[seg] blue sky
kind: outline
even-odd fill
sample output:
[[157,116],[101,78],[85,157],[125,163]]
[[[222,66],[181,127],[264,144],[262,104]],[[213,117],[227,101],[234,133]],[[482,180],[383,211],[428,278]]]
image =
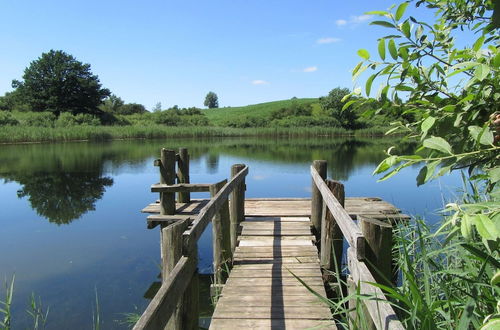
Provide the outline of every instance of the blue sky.
[[102,84],[127,102],[142,103],[150,110],[158,101],[165,108],[175,105],[201,107],[206,93],[211,90],[218,94],[220,106],[236,106],[297,97],[320,97],[336,86],[353,88],[350,71],[359,61],[356,51],[360,48],[365,48],[376,54],[377,37],[387,34],[387,29],[369,25],[371,18],[363,13],[372,10],[386,9],[395,2],[378,0],[366,1],[243,0],[181,1],[109,1],[101,0],[71,1],[49,0],[42,1],[0,0],[0,96],[11,89],[11,79],[21,79],[24,68],[49,49],[64,50],[83,62],[91,64],[93,73],[98,75]]

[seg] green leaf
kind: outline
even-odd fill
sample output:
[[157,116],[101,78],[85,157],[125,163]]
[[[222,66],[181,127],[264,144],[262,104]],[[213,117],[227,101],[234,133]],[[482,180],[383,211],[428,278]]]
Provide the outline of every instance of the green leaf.
[[490,169],[487,171],[488,175],[489,178],[492,183],[496,183],[496,182],[500,181],[500,167],[497,167]]
[[353,100],[349,101],[343,105],[342,110],[342,111],[346,110],[350,106],[358,101],[356,100]]
[[378,49],[379,55],[384,62],[385,59],[385,53],[386,55],[385,46],[385,39],[383,38],[382,37],[379,41],[378,45]]
[[393,166],[399,162],[398,159],[398,157],[393,155],[386,158],[380,163],[374,171],[373,174],[378,174],[386,171]]
[[475,225],[478,232],[481,237],[487,240],[496,240],[499,236],[499,234],[497,230],[495,225],[489,217],[483,214],[479,214],[472,216],[471,219]]
[[397,60],[398,54],[396,45],[393,39],[390,39],[388,43],[388,48],[392,58],[395,60]]
[[490,131],[486,125],[484,128],[482,128],[478,126],[473,125],[468,127],[469,132],[472,138],[479,143],[483,145],[492,145],[494,140],[494,136],[492,131]]
[[375,15],[384,16],[389,15],[389,12],[385,11],[368,11],[370,12],[366,12],[365,15]]
[[496,330],[500,329],[500,318],[493,318],[483,325],[481,326],[480,330]]
[[424,136],[426,135],[430,128],[432,128],[432,127],[436,121],[436,118],[429,116],[421,123],[421,129],[424,134]]
[[377,74],[373,74],[367,79],[365,89],[367,97],[368,95],[369,97],[370,93],[373,81],[376,78]]
[[451,147],[449,143],[447,141],[440,137],[436,137],[427,138],[427,139],[423,141],[423,146],[428,149],[433,149],[445,153],[452,155]]
[[396,28],[395,25],[389,22],[385,21],[374,21],[369,24],[371,25],[377,25],[389,28]]
[[500,270],[497,270],[497,271],[493,277],[492,278],[490,283],[494,286],[495,285],[499,285],[500,283]]
[[401,29],[404,35],[408,38],[410,38],[411,34],[411,28],[410,24],[408,20],[407,20],[401,25]]
[[496,54],[492,61],[492,65],[495,69],[496,68],[500,67],[500,52]]
[[472,236],[472,222],[467,214],[464,214],[462,218],[461,225],[461,232],[463,237],[467,239],[470,239]]
[[409,4],[408,2],[402,2],[398,7],[396,11],[395,17],[396,21],[401,19],[404,14],[406,9]]
[[369,52],[365,49],[361,49],[359,50],[358,50],[357,54],[364,59],[367,60],[371,57],[370,56]]
[[490,69],[487,65],[483,64],[478,65],[475,70],[474,76],[480,81],[484,80],[488,75],[490,73]]
[[476,41],[473,45],[473,50],[476,52],[481,48],[484,43],[485,37],[484,35],[482,36],[478,39]]
[[422,37],[423,31],[423,27],[420,25],[418,25],[417,29],[415,31],[415,37],[416,39],[420,39],[421,35]]

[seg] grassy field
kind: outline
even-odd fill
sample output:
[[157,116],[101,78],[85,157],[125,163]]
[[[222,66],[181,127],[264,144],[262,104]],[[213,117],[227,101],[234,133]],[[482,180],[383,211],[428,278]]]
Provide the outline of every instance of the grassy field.
[[319,108],[318,98],[300,98],[302,99],[290,100],[292,99],[257,104],[239,107],[229,107],[204,110],[204,113],[212,124],[216,126],[221,125],[226,121],[242,116],[247,116],[265,118],[269,118],[273,111],[289,107],[295,102],[299,105],[306,104],[313,104],[313,111],[317,108]]

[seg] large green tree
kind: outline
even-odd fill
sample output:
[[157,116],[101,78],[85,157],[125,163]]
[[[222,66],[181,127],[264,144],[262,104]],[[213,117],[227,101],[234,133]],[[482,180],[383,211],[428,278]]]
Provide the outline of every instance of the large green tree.
[[352,129],[356,127],[357,116],[354,111],[352,107],[346,108],[348,109],[343,109],[345,102],[343,99],[350,94],[349,89],[337,87],[331,90],[328,95],[320,98],[320,104],[323,109],[331,116],[337,120],[341,125],[343,127],[347,129]]
[[110,93],[109,89],[102,88],[97,75],[92,74],[89,64],[83,64],[72,56],[62,51],[51,50],[41,55],[38,59],[34,61],[25,69],[22,81],[14,80],[12,84],[18,94],[19,99],[24,103],[29,105],[32,111],[49,111],[58,115],[62,112],[70,112],[74,114],[83,113],[88,113],[95,114],[99,113],[98,107]]
[[218,102],[218,98],[217,94],[213,92],[209,92],[206,96],[204,103],[204,105],[211,109],[212,108],[218,108],[219,106]]

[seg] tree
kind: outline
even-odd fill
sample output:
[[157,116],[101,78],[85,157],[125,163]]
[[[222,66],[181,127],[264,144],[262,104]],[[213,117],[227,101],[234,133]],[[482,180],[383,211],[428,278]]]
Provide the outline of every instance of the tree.
[[[374,71],[367,79],[364,87],[366,95],[370,96],[373,83],[377,80],[382,82],[378,99],[381,105],[380,109],[369,109],[368,114],[398,106],[406,114],[412,114],[415,120],[410,123],[398,123],[387,133],[404,133],[407,139],[417,144],[416,152],[406,155],[393,146],[387,152],[387,158],[376,168],[375,173],[385,173],[381,181],[391,177],[406,167],[418,164],[423,165],[416,179],[418,186],[453,170],[467,170],[467,182],[472,188],[472,193],[464,197],[464,201],[450,202],[444,210],[450,216],[437,233],[446,233],[441,253],[451,249],[456,252],[456,261],[438,260],[449,263],[450,269],[435,275],[444,277],[439,299],[446,297],[448,307],[436,302],[426,301],[421,315],[427,320],[438,321],[451,327],[464,328],[478,327],[484,322],[482,329],[493,329],[500,321],[496,304],[500,299],[500,266],[498,262],[500,253],[500,191],[497,186],[500,179],[500,146],[496,135],[500,126],[498,111],[500,82],[499,77],[500,58],[498,24],[500,5],[491,0],[420,0],[415,2],[418,7],[423,5],[436,12],[436,21],[430,24],[404,15],[410,2],[403,2],[392,11],[376,11],[367,13],[382,17],[370,24],[390,29],[389,35],[378,39],[378,59],[373,59],[367,49],[360,49],[357,54],[363,59],[353,70],[354,79],[369,68]],[[373,101],[360,99],[361,88],[352,93],[353,98],[344,107]],[[468,45],[457,45],[456,38],[472,39]],[[426,277],[424,287],[430,288],[430,279]],[[450,300],[454,293],[461,299]],[[430,309],[431,304],[440,307]]]
[[114,94],[112,94],[108,97],[107,97],[99,108],[103,111],[108,113],[115,114],[120,113],[120,108],[124,105],[124,101],[119,97]]
[[97,76],[92,74],[90,68],[90,64],[84,64],[78,61],[72,56],[62,51],[57,51],[51,50],[47,53],[43,53],[38,59],[34,61],[24,70],[23,81],[13,80],[12,85],[16,90],[21,101],[30,106],[32,111],[50,111],[58,115],[62,112],[72,112],[73,114],[84,113],[99,114],[98,107],[106,97],[110,95],[110,90],[102,88]]
[[162,110],[162,106],[161,102],[157,102],[153,108],[152,111],[155,112],[161,112]]
[[320,98],[320,102],[321,106],[327,113],[338,121],[341,125],[343,127],[347,129],[352,129],[356,127],[356,123],[357,117],[352,107],[346,108],[348,109],[343,109],[345,102],[343,99],[350,94],[349,89],[337,87],[331,90],[327,96]]
[[217,94],[216,94],[213,92],[209,92],[206,96],[204,103],[204,105],[208,107],[209,109],[213,108],[217,108],[219,107]]

